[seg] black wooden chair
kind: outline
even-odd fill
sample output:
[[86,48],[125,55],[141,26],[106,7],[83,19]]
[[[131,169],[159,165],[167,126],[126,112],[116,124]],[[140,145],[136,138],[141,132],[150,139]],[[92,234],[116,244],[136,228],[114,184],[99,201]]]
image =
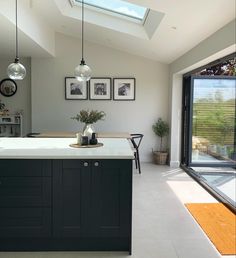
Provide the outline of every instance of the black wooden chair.
[[135,161],[136,169],[138,169],[140,174],[141,174],[140,160],[139,155],[139,147],[141,143],[142,139],[144,135],[142,134],[130,134],[131,136],[131,141],[134,148],[134,153]]

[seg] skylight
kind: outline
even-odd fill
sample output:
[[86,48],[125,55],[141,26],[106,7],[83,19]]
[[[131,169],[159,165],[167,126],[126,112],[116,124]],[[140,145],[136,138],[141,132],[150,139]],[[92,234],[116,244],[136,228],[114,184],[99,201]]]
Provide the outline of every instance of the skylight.
[[[90,6],[98,8],[102,10],[108,11],[117,14],[134,19],[141,21],[145,19],[148,9],[141,6],[140,6],[123,1],[119,0],[84,0],[84,3]],[[76,0],[74,1],[80,4],[82,0]]]

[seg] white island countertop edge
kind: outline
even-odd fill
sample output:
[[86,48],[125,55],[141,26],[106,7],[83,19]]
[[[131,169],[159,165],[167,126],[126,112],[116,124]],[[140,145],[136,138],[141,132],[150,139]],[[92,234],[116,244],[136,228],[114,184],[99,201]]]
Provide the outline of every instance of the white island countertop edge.
[[76,138],[9,138],[5,138],[0,138],[0,159],[134,159],[134,153],[131,147],[129,140],[121,138],[113,139],[115,138],[98,138],[98,142],[104,143],[102,147],[90,148],[73,148],[68,145],[76,143]]

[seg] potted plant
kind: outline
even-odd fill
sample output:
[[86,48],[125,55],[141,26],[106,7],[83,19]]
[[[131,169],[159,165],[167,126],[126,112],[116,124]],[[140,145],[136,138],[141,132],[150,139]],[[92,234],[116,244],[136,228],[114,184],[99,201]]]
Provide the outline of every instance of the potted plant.
[[167,160],[168,153],[163,147],[163,138],[167,136],[168,136],[169,132],[169,127],[168,123],[164,121],[160,118],[159,118],[157,122],[154,124],[153,124],[152,128],[155,134],[159,137],[160,137],[160,147],[158,151],[153,151],[154,159],[155,163],[158,164],[162,164],[160,165],[166,164]]
[[90,110],[92,111],[86,110],[81,110],[78,115],[77,113],[76,116],[70,118],[77,120],[79,122],[85,123],[82,134],[85,136],[88,136],[89,139],[91,139],[92,133],[96,131],[92,125],[93,124],[100,120],[103,120],[105,116],[105,112],[104,111]]

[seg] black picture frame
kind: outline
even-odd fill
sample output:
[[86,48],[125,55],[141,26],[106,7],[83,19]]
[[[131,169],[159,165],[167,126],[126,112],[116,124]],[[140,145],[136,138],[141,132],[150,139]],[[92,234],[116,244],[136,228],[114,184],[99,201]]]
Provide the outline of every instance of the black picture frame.
[[113,100],[122,101],[133,101],[135,100],[136,86],[136,82],[135,78],[113,78]]
[[111,100],[112,96],[112,79],[109,77],[92,77],[89,82],[89,99],[92,100]]
[[0,93],[4,96],[6,97],[10,97],[14,95],[17,91],[17,85],[15,81],[9,78],[5,78],[7,79],[3,79],[0,83]]
[[87,100],[88,98],[88,83],[87,81],[83,82],[77,80],[76,77],[65,77],[65,99],[68,100]]

